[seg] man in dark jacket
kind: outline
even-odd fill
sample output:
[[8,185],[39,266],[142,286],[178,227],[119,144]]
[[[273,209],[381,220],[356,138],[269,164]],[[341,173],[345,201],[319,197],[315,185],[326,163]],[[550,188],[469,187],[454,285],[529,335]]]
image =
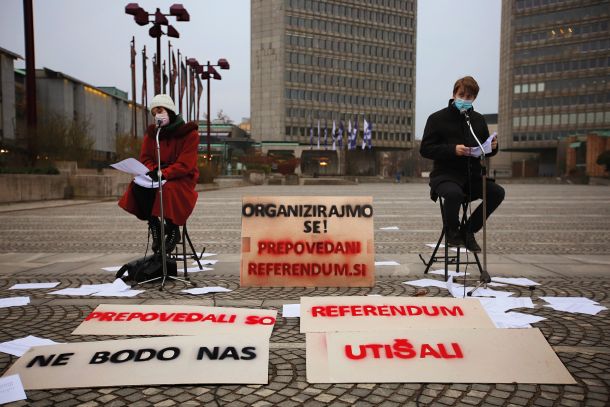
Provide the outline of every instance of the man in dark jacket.
[[[473,131],[481,145],[489,138],[489,131],[483,116],[473,110],[472,104],[478,95],[479,87],[474,78],[467,76],[456,81],[453,91],[453,99],[450,99],[447,107],[430,115],[426,124],[419,152],[423,157],[434,160],[433,170],[430,175],[430,183],[431,191],[444,199],[444,214],[447,230],[447,244],[451,246],[464,246],[472,252],[480,252],[481,250],[473,235],[482,228],[483,222],[482,205],[478,206],[460,230],[459,211],[462,202],[468,202],[482,198],[482,169],[479,157],[472,156],[473,147],[478,145],[468,126],[469,119]],[[486,186],[487,194],[486,212],[488,217],[500,204],[505,196],[504,189],[488,178]],[[499,149],[496,137],[491,142],[492,152],[485,155],[489,157],[495,155]]]

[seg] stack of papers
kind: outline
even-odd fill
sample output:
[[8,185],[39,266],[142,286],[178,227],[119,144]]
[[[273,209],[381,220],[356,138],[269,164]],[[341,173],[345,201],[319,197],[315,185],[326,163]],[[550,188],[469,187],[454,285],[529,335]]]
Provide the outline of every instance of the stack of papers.
[[595,315],[600,312],[606,310],[607,308],[594,301],[584,297],[539,297],[551,305],[545,305],[545,306],[561,311],[573,313],[581,313],[591,315]]
[[222,292],[231,292],[232,290],[222,287],[195,287],[197,288],[186,289],[181,291],[183,292],[195,295]]
[[0,298],[0,308],[2,308],[14,306],[21,306],[29,304],[31,298],[27,297],[11,297],[9,298]]
[[[495,131],[494,133],[490,135],[482,145],[484,153],[486,154],[490,154],[492,152],[492,148],[491,144],[494,138],[497,134]],[[478,147],[470,147],[468,155],[473,157],[477,157],[481,156],[481,148],[477,146]]]
[[59,343],[48,339],[42,338],[30,335],[30,336],[1,343],[0,344],[0,351],[5,353],[20,357],[27,352],[30,348],[35,346],[54,345]]
[[[117,163],[109,165],[112,167],[119,170],[130,174],[135,175],[134,182],[138,185],[148,188],[158,188],[160,183],[154,182],[150,177],[146,175],[150,170],[143,164],[137,160],[133,158],[128,158]],[[162,183],[163,184],[167,181],[163,180]]]
[[66,288],[61,290],[50,292],[50,294],[63,295],[90,296],[102,296],[125,297],[132,297],[138,295],[145,290],[131,290],[131,287],[125,283],[122,279],[116,279],[113,283],[92,285],[81,285],[81,287],[75,288]]

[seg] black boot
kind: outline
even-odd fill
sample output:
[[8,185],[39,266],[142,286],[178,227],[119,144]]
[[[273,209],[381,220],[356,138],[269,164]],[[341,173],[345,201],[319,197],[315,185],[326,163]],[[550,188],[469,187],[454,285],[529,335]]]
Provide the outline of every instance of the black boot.
[[458,230],[453,230],[448,228],[446,234],[446,242],[448,246],[458,247],[466,245],[465,244],[462,236]]
[[166,236],[165,245],[166,253],[170,253],[174,250],[176,246],[180,241],[180,230],[178,226],[168,222],[166,225]]
[[150,233],[152,237],[152,249],[155,254],[159,251],[161,239],[161,225],[159,219],[156,217],[151,217],[148,222]]
[[470,232],[466,232],[464,236],[465,246],[468,251],[475,253],[479,253],[481,252],[481,248],[478,244],[475,238],[474,233]]

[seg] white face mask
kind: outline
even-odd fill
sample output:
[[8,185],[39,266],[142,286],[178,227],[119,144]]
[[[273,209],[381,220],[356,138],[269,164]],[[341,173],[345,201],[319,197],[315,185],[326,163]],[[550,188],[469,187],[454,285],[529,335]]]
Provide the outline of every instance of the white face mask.
[[160,127],[163,127],[170,123],[168,122],[170,121],[168,113],[159,113],[155,115],[155,123],[161,122]]

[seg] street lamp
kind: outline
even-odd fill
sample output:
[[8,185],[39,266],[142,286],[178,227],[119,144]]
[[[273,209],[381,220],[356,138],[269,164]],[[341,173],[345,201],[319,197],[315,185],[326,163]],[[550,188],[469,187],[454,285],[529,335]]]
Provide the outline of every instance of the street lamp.
[[[187,10],[180,4],[171,5],[169,14],[163,14],[158,7],[154,14],[149,13],[136,3],[129,3],[125,8],[125,13],[134,16],[134,20],[139,26],[144,26],[152,22],[153,26],[149,30],[149,34],[152,38],[156,38],[157,56],[156,65],[155,69],[157,73],[155,84],[155,94],[161,93],[161,80],[162,76],[161,67],[161,45],[160,40],[163,33],[173,38],[179,38],[179,32],[171,25],[170,25],[166,16],[174,16],[178,22],[186,22],[190,21],[190,16]],[[166,34],[161,28],[161,26],[167,26]]]
[[217,61],[217,64],[211,64],[209,60],[206,65],[200,65],[195,58],[189,58],[186,63],[193,68],[197,74],[201,74],[201,78],[207,81],[207,152],[208,160],[211,160],[211,147],[210,143],[211,133],[211,124],[210,107],[211,103],[210,88],[210,79],[221,80],[221,76],[215,68],[218,67],[221,69],[226,70],[230,69],[230,64],[226,59],[222,58]]

